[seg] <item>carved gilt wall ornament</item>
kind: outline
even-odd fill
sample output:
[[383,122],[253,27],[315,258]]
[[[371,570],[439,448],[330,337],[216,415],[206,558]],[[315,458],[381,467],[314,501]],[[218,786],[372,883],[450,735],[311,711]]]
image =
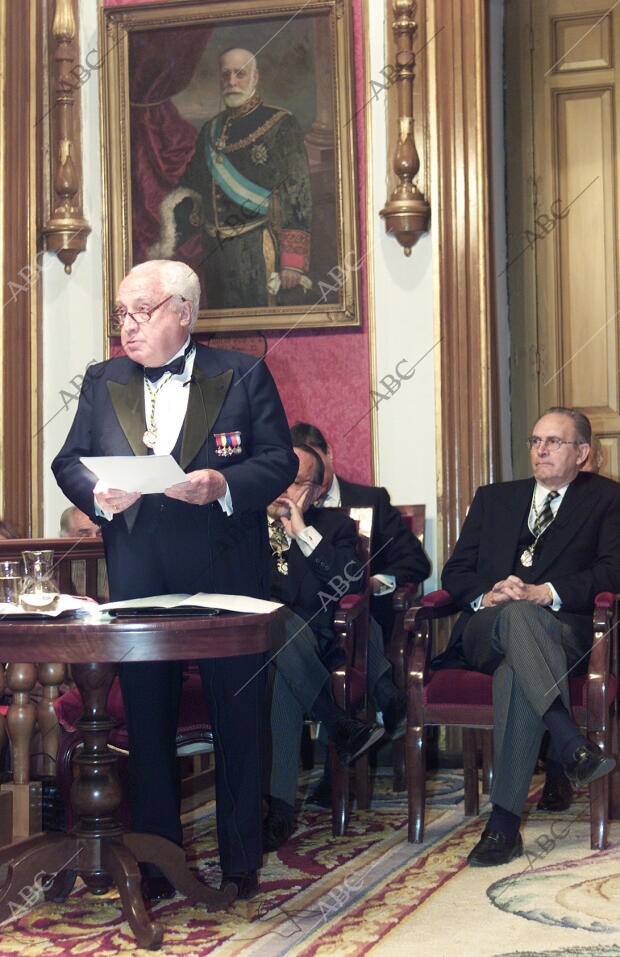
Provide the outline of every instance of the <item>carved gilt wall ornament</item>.
[[77,39],[77,0],[56,0],[49,42],[49,98],[47,114],[50,157],[49,198],[48,214],[43,230],[47,250],[56,253],[69,274],[78,253],[85,250],[90,227],[83,216],[82,201],[82,184],[80,104],[79,88],[80,82],[79,47]]
[[398,139],[393,160],[393,169],[399,181],[379,215],[385,220],[386,231],[394,236],[403,247],[405,255],[410,256],[412,247],[421,234],[429,229],[430,206],[414,181],[420,167],[420,163],[414,137],[413,102],[413,89],[415,73],[415,56],[413,52],[413,41],[418,28],[414,19],[417,3],[413,0],[393,0],[393,10],[396,19],[392,25],[396,48],[394,82],[397,88],[398,104]]

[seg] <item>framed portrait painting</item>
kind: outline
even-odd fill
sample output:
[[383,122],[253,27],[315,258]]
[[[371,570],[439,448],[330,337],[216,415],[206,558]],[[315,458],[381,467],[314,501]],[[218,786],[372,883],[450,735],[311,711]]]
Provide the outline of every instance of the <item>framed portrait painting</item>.
[[[202,292],[198,331],[213,332],[359,325],[360,256],[358,235],[350,4],[338,0],[307,0],[301,4],[280,0],[216,0],[209,2],[172,1],[102,9],[102,116],[105,249],[105,299],[109,315],[120,280],[133,265],[160,257],[188,263],[200,276]],[[119,335],[110,319],[109,336]]]

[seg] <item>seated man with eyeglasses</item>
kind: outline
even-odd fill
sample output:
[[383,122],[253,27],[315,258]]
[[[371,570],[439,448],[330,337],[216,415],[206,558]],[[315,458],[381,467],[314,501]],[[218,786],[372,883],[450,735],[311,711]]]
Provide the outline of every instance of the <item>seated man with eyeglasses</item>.
[[494,729],[494,775],[491,816],[481,838],[468,857],[471,866],[489,866],[506,863],[524,853],[519,823],[544,731],[548,730],[551,739],[550,766],[581,787],[612,771],[616,761],[589,742],[576,727],[570,712],[568,682],[570,672],[584,672],[593,638],[592,617],[595,596],[602,591],[620,591],[620,484],[598,475],[580,470],[590,451],[591,428],[587,417],[573,409],[553,407],[540,418],[528,440],[533,478],[479,487],[454,550],[443,571],[442,583],[462,609],[445,653],[433,662],[435,668],[461,666],[493,675]]
[[[272,764],[269,792],[269,810],[264,829],[264,850],[275,850],[287,841],[294,829],[298,763],[304,714],[321,721],[344,763],[351,762],[382,737],[384,729],[372,723],[366,724],[348,717],[336,704],[331,689],[331,672],[343,662],[342,651],[335,641],[333,618],[341,593],[341,584],[348,581],[350,593],[361,592],[364,574],[356,555],[357,532],[353,520],[339,510],[315,508],[324,478],[324,465],[318,453],[309,446],[301,444],[293,446],[299,461],[299,471],[292,485],[268,507],[269,533],[272,554],[271,597],[285,605],[286,609],[272,628],[272,667],[273,689],[271,712]],[[384,707],[399,695],[391,679],[391,666],[383,654],[380,629],[376,626],[369,631],[368,666],[368,693],[372,700]]]

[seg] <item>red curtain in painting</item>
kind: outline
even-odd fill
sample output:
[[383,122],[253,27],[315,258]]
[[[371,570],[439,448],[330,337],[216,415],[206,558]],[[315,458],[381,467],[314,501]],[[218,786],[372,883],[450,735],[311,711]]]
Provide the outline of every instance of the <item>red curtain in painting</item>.
[[130,33],[130,88],[132,157],[133,263],[147,260],[147,248],[159,238],[159,209],[162,198],[174,188],[194,150],[197,134],[195,127],[184,119],[170,99],[188,85],[207,44],[211,27],[140,31]]

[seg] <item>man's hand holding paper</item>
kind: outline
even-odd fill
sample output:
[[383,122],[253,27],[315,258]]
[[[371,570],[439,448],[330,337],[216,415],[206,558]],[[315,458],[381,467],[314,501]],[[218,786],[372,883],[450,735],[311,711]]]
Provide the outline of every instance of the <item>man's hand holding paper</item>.
[[79,461],[95,474],[102,484],[95,487],[95,495],[112,494],[137,494],[136,498],[122,506],[127,509],[141,494],[163,493],[171,487],[186,482],[188,477],[171,455],[110,456],[82,457]]
[[227,491],[227,483],[222,473],[212,469],[201,469],[189,473],[184,476],[184,480],[166,489],[165,493],[168,497],[177,499],[195,505],[204,505],[218,500],[225,496]]
[[117,514],[123,512],[137,501],[141,497],[141,493],[137,492],[126,492],[122,490],[114,488],[110,489],[99,479],[94,489],[94,495],[96,503],[104,514]]

